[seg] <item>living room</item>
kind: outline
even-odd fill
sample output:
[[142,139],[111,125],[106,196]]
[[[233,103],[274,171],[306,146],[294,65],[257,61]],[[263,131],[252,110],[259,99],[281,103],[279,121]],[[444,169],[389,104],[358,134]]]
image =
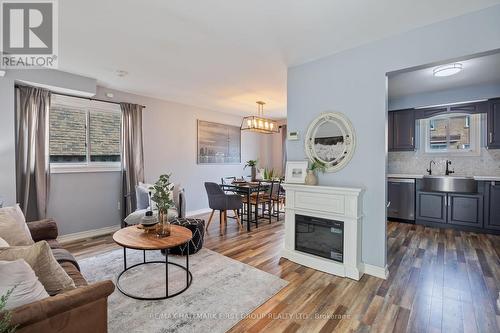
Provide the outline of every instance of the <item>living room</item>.
[[[212,0],[206,3],[154,2],[138,6],[131,2],[46,0],[53,18],[50,44],[33,23],[14,49],[15,30],[4,37],[0,73],[0,278],[0,296],[8,295],[0,321],[18,332],[113,332],[122,330],[156,332],[323,331],[499,331],[499,236],[492,232],[449,230],[387,221],[388,143],[387,139],[388,73],[412,68],[453,63],[468,55],[487,55],[500,50],[499,1],[483,0],[472,3],[435,2],[358,4],[285,2],[227,3]],[[46,66],[32,69],[19,45],[36,41],[52,46],[50,56],[31,52]],[[15,0],[2,3],[4,36],[24,9]],[[464,258],[468,265],[463,276],[461,257],[447,239],[461,236],[470,250]],[[460,278],[447,289],[442,282],[454,272]],[[500,182],[500,167],[488,182]],[[30,9],[45,17],[45,6]],[[329,250],[320,246],[326,233]]]

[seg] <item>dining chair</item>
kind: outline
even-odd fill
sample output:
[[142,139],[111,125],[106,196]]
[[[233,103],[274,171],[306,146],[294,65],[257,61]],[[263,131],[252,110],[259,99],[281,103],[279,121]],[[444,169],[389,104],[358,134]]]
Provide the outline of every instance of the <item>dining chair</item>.
[[236,177],[234,176],[230,177],[221,177],[221,184],[230,184],[236,180]]
[[[271,194],[271,197],[273,209],[273,216],[277,218],[277,221],[281,220],[280,219],[280,213],[284,213],[284,210],[280,212],[280,207],[285,205],[285,195],[284,190],[281,185],[283,180],[280,178],[278,182],[275,182],[273,186],[274,186],[273,190]],[[273,208],[276,207],[276,209]]]
[[[264,216],[266,209],[265,210],[266,204],[271,205],[271,201],[269,195],[266,195],[265,190],[266,186],[262,184],[266,182],[258,181],[258,188],[256,192],[251,195],[249,199],[250,201],[250,206],[255,208],[254,212],[255,220],[256,227],[258,227],[258,223],[259,215],[258,216],[259,206],[263,207],[262,208],[262,216]],[[271,207],[269,205],[268,210],[269,223],[271,223]],[[243,198],[243,204],[248,202],[246,197]]]
[[242,199],[239,195],[233,194],[226,194],[221,187],[221,186],[216,183],[210,182],[204,182],[209,202],[209,206],[212,210],[206,228],[207,232],[215,211],[218,210],[220,214],[220,235],[223,236],[223,227],[227,226],[227,211],[232,210],[238,223],[241,231],[243,226],[240,219],[238,214],[238,210],[242,208]]

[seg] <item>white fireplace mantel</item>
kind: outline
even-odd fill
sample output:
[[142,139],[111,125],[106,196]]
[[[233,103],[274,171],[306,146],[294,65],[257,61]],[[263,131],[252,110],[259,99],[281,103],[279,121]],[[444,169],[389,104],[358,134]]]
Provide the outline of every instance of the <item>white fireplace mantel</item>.
[[[286,191],[285,224],[285,245],[282,253],[283,257],[302,265],[321,271],[340,276],[359,280],[363,274],[363,265],[361,261],[361,225],[363,216],[362,201],[363,189],[353,188],[322,186],[313,186],[294,184],[283,184]],[[338,262],[325,258],[295,250],[295,214],[297,214],[340,221],[344,222],[343,263]]]

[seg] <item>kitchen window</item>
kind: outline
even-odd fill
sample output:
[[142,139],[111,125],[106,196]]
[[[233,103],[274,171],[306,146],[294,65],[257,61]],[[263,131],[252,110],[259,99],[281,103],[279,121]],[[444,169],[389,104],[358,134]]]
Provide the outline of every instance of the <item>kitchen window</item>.
[[106,171],[119,171],[121,164],[121,110],[118,104],[90,100],[82,98],[64,96],[52,93],[49,121],[49,158],[52,172],[83,172]]
[[479,154],[480,144],[480,115],[456,114],[451,115],[439,116],[423,120],[425,124],[423,127],[424,133],[425,153],[434,153],[473,154]]

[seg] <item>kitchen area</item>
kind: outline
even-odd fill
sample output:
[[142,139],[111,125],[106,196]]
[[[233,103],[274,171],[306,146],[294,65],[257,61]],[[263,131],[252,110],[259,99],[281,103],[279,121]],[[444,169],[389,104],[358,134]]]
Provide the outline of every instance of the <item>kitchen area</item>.
[[468,57],[441,64],[435,64],[388,74],[389,90],[388,122],[387,213],[388,220],[434,227],[493,234],[500,234],[500,53],[493,53]]

